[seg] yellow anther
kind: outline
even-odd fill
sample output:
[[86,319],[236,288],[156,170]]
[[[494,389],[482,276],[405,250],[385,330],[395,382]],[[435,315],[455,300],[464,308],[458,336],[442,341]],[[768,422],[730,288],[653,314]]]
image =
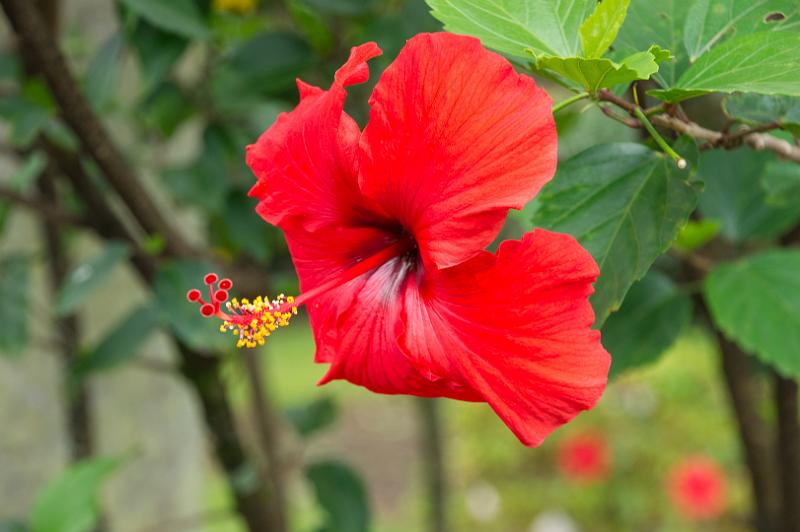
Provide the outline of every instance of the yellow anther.
[[269,300],[259,296],[251,301],[245,298],[240,300],[232,299],[227,307],[230,313],[220,329],[221,333],[229,331],[238,338],[236,344],[238,348],[245,347],[252,348],[265,344],[265,338],[278,328],[288,326],[291,317],[297,314],[297,308],[293,306],[295,298],[281,294],[274,299]]

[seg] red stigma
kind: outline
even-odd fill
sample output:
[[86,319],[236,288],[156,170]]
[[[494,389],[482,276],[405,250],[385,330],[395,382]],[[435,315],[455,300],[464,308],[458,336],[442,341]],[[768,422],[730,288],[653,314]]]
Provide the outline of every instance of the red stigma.
[[204,278],[204,283],[207,285],[211,285],[217,281],[218,277],[215,273],[208,273]]
[[220,281],[218,285],[219,289],[224,290],[230,290],[231,287],[232,289],[233,284],[231,280],[227,278],[225,278]]
[[199,301],[201,297],[201,294],[199,290],[196,289],[192,289],[187,292],[186,296],[188,300],[188,301],[193,302]]

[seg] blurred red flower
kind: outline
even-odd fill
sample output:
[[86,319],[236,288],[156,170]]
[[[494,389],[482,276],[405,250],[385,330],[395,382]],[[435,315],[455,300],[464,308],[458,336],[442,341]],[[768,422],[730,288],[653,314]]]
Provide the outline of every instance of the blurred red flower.
[[674,467],[668,476],[667,487],[672,503],[679,514],[687,519],[695,521],[710,520],[718,517],[724,512],[727,494],[727,481],[724,472],[713,459],[703,456],[694,456],[685,459]]
[[562,474],[575,481],[589,483],[603,480],[608,477],[611,463],[610,451],[604,438],[601,434],[594,432],[585,432],[567,438],[562,441],[558,450],[557,460],[559,468]]
[[298,81],[301,101],[293,111],[283,114],[247,151],[247,162],[258,179],[250,194],[258,199],[257,213],[283,230],[304,292],[295,300],[259,300],[223,313],[215,299],[226,300],[227,292],[204,304],[205,314],[220,316],[246,346],[255,346],[274,329],[285,324],[296,306],[306,304],[316,341],[316,362],[331,364],[320,384],[341,378],[376,392],[487,402],[525,445],[538,445],[547,434],[596,402],[605,388],[609,358],[592,326],[594,316],[588,299],[599,270],[590,255],[570,236],[537,230],[516,241],[503,241],[494,255],[484,250],[497,236],[510,208],[520,209],[555,173],[557,153],[551,98],[529,77],[517,74],[505,58],[485,50],[477,39],[443,33],[414,36],[382,75],[370,99],[371,114],[364,132],[343,110],[347,87],[368,80],[367,61],[382,52],[373,42],[354,48],[327,91]]

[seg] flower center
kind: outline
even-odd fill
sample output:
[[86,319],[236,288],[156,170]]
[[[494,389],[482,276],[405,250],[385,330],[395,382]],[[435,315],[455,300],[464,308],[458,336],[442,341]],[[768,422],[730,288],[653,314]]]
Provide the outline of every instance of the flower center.
[[295,298],[281,294],[273,299],[258,296],[253,302],[245,298],[238,300],[234,298],[229,301],[229,291],[234,284],[227,278],[220,280],[215,273],[209,273],[204,278],[204,284],[208,287],[209,301],[204,300],[200,290],[192,289],[187,292],[187,300],[200,304],[200,314],[206,318],[215,317],[221,320],[220,332],[230,332],[238,336],[237,347],[253,348],[264,344],[266,338],[279,328],[287,326],[292,316],[296,315],[299,306],[306,304],[319,295],[344,284],[382,265],[391,259],[402,255],[412,250],[415,244],[411,237],[400,239],[367,258],[359,260],[352,266],[339,274]]

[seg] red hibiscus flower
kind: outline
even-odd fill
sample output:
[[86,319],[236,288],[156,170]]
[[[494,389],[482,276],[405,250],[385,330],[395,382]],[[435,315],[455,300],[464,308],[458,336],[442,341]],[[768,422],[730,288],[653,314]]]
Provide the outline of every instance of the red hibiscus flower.
[[564,475],[573,480],[584,483],[589,483],[601,480],[607,477],[610,467],[610,454],[604,438],[599,433],[591,432],[585,432],[566,439],[562,442],[558,452],[558,462],[559,468]]
[[210,282],[211,301],[205,303],[197,290],[189,298],[201,302],[204,315],[218,315],[240,338],[240,345],[256,346],[274,329],[285,324],[299,304],[307,307],[317,347],[315,361],[331,365],[320,384],[341,378],[376,392],[487,402],[525,444],[536,445],[554,429],[595,404],[605,387],[609,360],[592,325],[593,311],[587,300],[599,270],[590,255],[570,236],[535,230],[517,241],[503,241],[494,255],[484,250],[496,237],[510,208],[520,209],[552,177],[556,164],[556,135],[549,97],[531,78],[517,74],[505,59],[484,49],[476,39],[441,33],[419,35],[411,39],[382,75],[370,99],[371,114],[364,132],[343,110],[347,87],[368,80],[367,61],[382,52],[373,42],[354,48],[327,91],[298,81],[301,101],[293,111],[282,115],[247,151],[247,161],[258,180],[249,194],[258,199],[257,213],[284,231],[303,292],[294,302],[282,299],[233,302],[223,311],[230,280],[218,289]]
[[718,517],[724,512],[726,501],[726,478],[724,472],[712,459],[702,456],[694,456],[686,459],[673,468],[668,478],[667,487],[672,503],[680,515],[687,519],[695,521],[711,520]]

